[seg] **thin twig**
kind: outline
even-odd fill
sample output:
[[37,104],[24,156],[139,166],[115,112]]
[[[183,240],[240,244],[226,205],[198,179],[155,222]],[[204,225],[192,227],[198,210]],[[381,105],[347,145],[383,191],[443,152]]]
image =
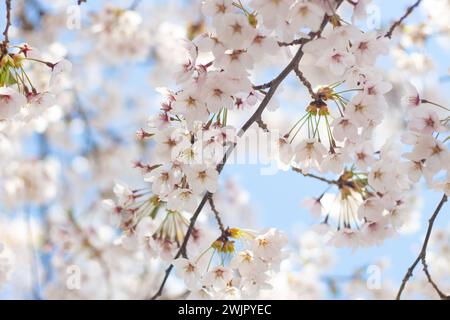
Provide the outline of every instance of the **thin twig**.
[[324,182],[331,185],[338,185],[339,187],[339,181],[335,180],[331,180],[318,176],[314,174],[308,173],[303,172],[301,169],[294,167],[292,167],[292,170],[303,175],[303,176],[313,178],[320,181]]
[[390,38],[388,39],[392,38],[393,33],[396,28],[413,12],[415,8],[419,6],[422,0],[417,0],[414,4],[407,8],[407,9],[403,16],[399,19],[393,23],[388,31],[385,35],[385,37]]
[[441,299],[445,300],[449,300],[450,299],[450,295],[447,295],[441,290],[440,289],[436,283],[432,278],[430,273],[428,269],[428,266],[426,261],[426,257],[425,253],[422,257],[421,261],[423,266],[423,270],[429,282],[435,290]]
[[[211,194],[207,192],[202,199],[200,203],[190,220],[190,224],[185,235],[183,242],[180,248],[174,258],[174,260],[178,259],[180,256],[187,257],[186,252],[185,252],[188,241],[193,230],[197,219],[203,208],[208,198]],[[173,268],[173,264],[170,264],[166,270],[165,275],[161,284],[158,291],[151,297],[151,300],[154,300],[161,296],[166,283],[171,272]]]
[[[403,291],[407,283],[412,276],[415,268],[420,261],[424,262],[425,260],[427,247],[431,234],[434,222],[444,204],[447,200],[447,196],[444,194],[442,198],[430,219],[429,218],[429,223],[425,238],[423,243],[422,248],[419,254],[412,264],[408,269],[403,279],[400,287],[396,297],[397,300],[400,300]],[[441,298],[449,298],[443,294],[439,289],[437,292]],[[426,267],[426,261],[424,265]],[[442,293],[443,297],[442,295],[438,293]],[[427,269],[427,267],[423,268]],[[427,270],[426,273],[429,271]]]
[[270,88],[272,84],[272,81],[269,82],[261,85],[253,86],[253,89],[259,91],[261,90]]
[[5,0],[6,17],[5,28],[3,33],[4,39],[1,46],[2,48],[2,57],[7,54],[7,50],[9,42],[9,34],[8,36],[10,25],[11,27],[11,0]]
[[317,94],[313,91],[311,83],[307,80],[303,73],[298,67],[298,64],[294,69],[294,71],[299,79],[302,83],[308,90],[309,93],[313,99],[315,99],[317,98]]
[[[242,127],[238,133],[238,137],[242,137],[247,130],[256,122],[261,120],[261,116],[275,93],[278,87],[283,81],[294,69],[298,64],[303,56],[303,44],[302,44],[291,61],[274,80],[271,81],[270,89],[267,93],[257,109]],[[188,228],[182,244],[174,258],[175,259],[179,258],[180,256],[187,257],[186,251],[186,247],[195,225],[197,219],[207,200],[212,195],[208,191],[203,197],[199,205],[191,218],[190,224]],[[162,293],[168,278],[173,268],[173,263],[166,270],[163,280],[157,292],[152,296],[152,300],[157,299]],[[226,162],[236,146],[234,142],[227,150],[221,162],[217,167],[217,170],[220,174]],[[310,38],[305,43],[313,40],[320,35],[327,24],[330,18],[329,16],[325,14],[320,27],[318,31],[312,34]],[[339,0],[337,6],[338,8],[343,1],[344,0]]]
[[307,42],[308,38],[298,38],[300,39],[296,39],[290,42],[278,42],[278,45],[281,46],[288,46],[301,45]]
[[225,228],[220,216],[220,212],[217,209],[214,202],[213,197],[212,195],[208,197],[208,201],[211,209],[213,212],[218,225],[222,235],[225,234]]

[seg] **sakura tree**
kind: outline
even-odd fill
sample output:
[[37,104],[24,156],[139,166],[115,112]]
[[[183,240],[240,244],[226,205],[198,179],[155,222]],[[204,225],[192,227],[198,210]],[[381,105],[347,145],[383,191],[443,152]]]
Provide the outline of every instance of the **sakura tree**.
[[[0,190],[2,218],[0,224],[0,286],[4,287],[2,297],[84,299],[115,298],[138,299],[252,299],[263,298],[308,299],[341,298],[354,299],[449,298],[450,234],[445,205],[450,194],[450,178],[448,80],[449,1],[443,0],[404,1],[400,9],[386,1],[356,0],[306,0],[74,1],[5,0],[2,6],[3,39],[0,45]],[[395,267],[396,277],[379,280],[389,267],[390,246],[404,239],[417,246],[407,269]],[[281,195],[251,203],[252,192],[261,181],[277,175],[290,176],[281,184],[270,187],[282,191]],[[382,253],[363,259],[351,254],[352,268],[336,269],[336,259],[343,251],[372,252],[376,246]],[[292,193],[312,215],[283,214],[284,196]],[[250,182],[234,177],[232,168],[259,167],[260,175]],[[258,221],[257,207],[280,203],[270,217],[271,224]],[[288,180],[303,182],[300,188],[290,186]],[[281,219],[293,230],[281,230]],[[437,204],[427,203],[439,196]]]

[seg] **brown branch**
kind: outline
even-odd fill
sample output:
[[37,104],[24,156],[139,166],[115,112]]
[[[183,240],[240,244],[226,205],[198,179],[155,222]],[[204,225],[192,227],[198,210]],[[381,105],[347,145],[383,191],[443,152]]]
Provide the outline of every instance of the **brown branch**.
[[[444,204],[447,200],[447,196],[444,194],[442,198],[430,219],[429,218],[429,223],[425,238],[423,243],[422,248],[418,256],[414,261],[407,271],[403,279],[400,287],[396,297],[397,300],[400,300],[403,291],[407,283],[412,276],[414,270],[418,263],[422,260],[422,263],[424,263],[424,272],[429,274],[427,268],[425,260],[427,247],[435,220]],[[449,298],[438,289],[437,292],[441,298]],[[429,281],[431,278],[429,276]],[[432,286],[436,288],[438,287]]]
[[294,71],[297,76],[302,83],[308,90],[309,93],[314,100],[317,99],[317,94],[313,91],[311,83],[307,80],[303,73],[298,67],[298,66],[299,65],[295,66]]
[[[294,69],[298,64],[303,56],[303,44],[302,44],[291,61],[281,72],[275,79],[270,82],[270,88],[257,109],[242,127],[238,133],[238,137],[242,137],[247,130],[256,122],[261,121],[261,115],[274,95],[278,87],[283,81]],[[207,200],[213,194],[207,192],[203,197],[199,205],[191,218],[190,223],[182,244],[174,258],[175,259],[179,258],[180,256],[187,257],[186,251],[186,247],[195,225],[197,219]],[[166,270],[163,280],[158,290],[151,298],[153,301],[163,294],[162,293],[167,280],[170,275],[173,268],[173,263]],[[233,143],[227,150],[221,162],[217,167],[217,170],[220,174],[229,157],[233,151],[237,143]],[[322,21],[320,28],[317,32],[311,33],[311,37],[304,43],[314,40],[316,37],[320,36],[323,30],[329,21],[330,17],[326,14]],[[336,3],[338,8],[343,1],[343,0],[340,0]]]
[[[185,235],[183,242],[180,248],[174,258],[174,260],[178,259],[180,256],[187,257],[186,252],[185,253],[187,244],[195,225],[196,221],[204,206],[207,200],[212,194],[207,192],[202,199],[199,205],[190,220],[190,224]],[[171,272],[173,268],[173,264],[170,264],[168,268],[165,271],[165,275],[161,284],[158,291],[151,297],[151,300],[154,300],[161,296],[166,283]]]
[[2,52],[2,57],[7,54],[7,50],[9,42],[9,36],[8,36],[10,25],[11,27],[11,0],[5,0],[6,18],[5,28],[3,33],[4,39],[1,46]]
[[215,205],[212,194],[208,198],[208,200],[210,207],[213,212],[218,225],[222,235],[226,234],[225,233],[225,228],[220,216],[220,213],[215,206]]
[[273,81],[271,81],[267,83],[261,85],[253,86],[253,89],[259,91],[265,89],[267,89],[271,87]]
[[424,254],[421,259],[422,264],[423,266],[423,270],[427,278],[429,283],[430,283],[437,293],[442,300],[448,300],[450,299],[450,295],[446,295],[446,294],[442,292],[438,286],[432,278],[430,273],[428,269],[428,266],[426,260],[426,254]]
[[267,133],[268,131],[269,133],[269,130],[267,124],[260,118],[255,121],[262,130]]
[[[314,31],[310,32],[309,34],[309,38],[301,37],[303,38],[296,39],[290,42],[278,42],[279,47],[280,46],[288,46],[299,45],[303,45],[309,42],[313,38],[320,38],[323,31],[326,25],[329,21],[331,16],[326,16],[326,19],[322,20],[322,22],[318,30],[314,32]],[[340,0],[337,4],[336,9],[337,10],[343,1],[344,0]]]
[[290,42],[278,42],[278,45],[282,47],[283,46],[288,46],[301,45],[306,43],[308,39],[309,38],[298,38],[300,39],[296,39]]
[[390,39],[392,38],[393,33],[398,26],[413,12],[415,8],[419,6],[422,0],[417,0],[414,4],[407,8],[406,12],[404,14],[401,18],[394,22],[388,31],[384,36]]

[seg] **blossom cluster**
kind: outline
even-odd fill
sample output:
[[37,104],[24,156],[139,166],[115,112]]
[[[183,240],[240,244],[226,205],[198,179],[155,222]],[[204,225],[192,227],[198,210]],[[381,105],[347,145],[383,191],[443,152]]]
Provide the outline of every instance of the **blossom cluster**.
[[[229,114],[253,108],[264,99],[268,92],[254,84],[251,79],[254,66],[270,56],[280,55],[281,47],[295,45],[298,40],[304,54],[315,57],[312,65],[327,72],[336,82],[313,87],[301,72],[302,63],[293,67],[300,81],[308,90],[311,100],[289,131],[279,135],[278,148],[274,156],[284,165],[307,176],[312,172],[339,175],[337,180],[322,179],[338,189],[331,208],[326,208],[321,202],[323,195],[308,203],[314,213],[323,218],[322,223],[314,229],[336,246],[355,248],[380,244],[402,227],[411,211],[409,198],[423,172],[428,181],[448,164],[448,151],[443,142],[437,141],[432,134],[448,131],[448,125],[433,110],[414,107],[425,101],[417,96],[405,97],[410,134],[405,134],[401,141],[415,145],[413,152],[402,155],[400,139],[389,141],[380,146],[375,143],[377,132],[389,110],[385,96],[392,90],[392,85],[384,79],[382,70],[375,66],[378,57],[388,53],[389,38],[375,31],[363,32],[354,25],[345,23],[336,11],[340,1],[251,1],[245,4],[228,0],[209,0],[202,3],[202,11],[209,23],[208,31],[184,43],[187,58],[175,75],[177,90],[159,89],[165,98],[159,114],[150,118],[147,128],[137,132],[138,139],[154,141],[151,163],[136,162],[135,166],[141,170],[145,181],[151,183],[151,189],[133,190],[125,186],[115,185],[119,203],[109,203],[121,218],[120,224],[127,236],[123,240],[130,240],[135,233],[144,233],[147,246],[164,248],[163,255],[168,261],[183,244],[184,235],[191,226],[188,219],[199,210],[202,197],[209,197],[217,191],[219,174],[228,150],[238,143],[242,133],[228,122]],[[353,20],[364,18],[365,1],[353,6]],[[196,270],[196,264],[183,259],[182,269]],[[203,289],[211,286],[201,275],[196,285]],[[273,111],[279,106],[274,98],[268,102],[267,109]],[[225,284],[231,280],[233,272],[220,269],[227,277]],[[259,126],[269,133],[272,128],[260,122]],[[324,29],[323,21],[330,22],[332,28]],[[441,190],[449,184],[442,182]]]
[[[11,48],[1,55],[0,66],[0,119],[5,120],[9,120],[16,117],[17,118],[26,120],[29,114],[35,115],[41,113],[47,107],[52,105],[54,94],[52,90],[56,89],[63,76],[71,70],[71,63],[67,60],[62,60],[55,63],[42,60],[39,51],[25,43]],[[32,82],[26,71],[30,64],[42,64],[49,68],[51,72],[48,83],[41,88],[37,88]]]
[[143,18],[135,10],[127,10],[115,7],[106,7],[99,13],[94,16],[92,22],[91,31],[94,35],[93,39],[95,42],[96,50],[101,57],[112,63],[120,63],[124,61],[128,62],[133,61],[142,61],[146,59],[150,50],[150,38],[148,32],[142,32],[143,24]]
[[[270,276],[274,271],[278,271],[281,260],[285,258],[286,254],[282,249],[287,243],[286,235],[273,228],[263,233],[259,234],[247,230],[237,229],[227,229],[224,235],[213,243],[211,247],[212,253],[208,254],[204,252],[195,260],[189,260],[185,258],[180,258],[174,261],[175,268],[184,280],[186,286],[191,292],[190,298],[235,299],[253,297],[258,294],[260,289],[266,289],[271,287],[269,283]],[[234,239],[240,239],[245,238],[244,250],[235,253],[227,267],[222,264],[212,267],[210,266],[213,254],[228,254],[234,252]],[[205,266],[201,259],[205,259],[209,262],[204,272]],[[220,258],[223,261],[231,258],[225,256]]]

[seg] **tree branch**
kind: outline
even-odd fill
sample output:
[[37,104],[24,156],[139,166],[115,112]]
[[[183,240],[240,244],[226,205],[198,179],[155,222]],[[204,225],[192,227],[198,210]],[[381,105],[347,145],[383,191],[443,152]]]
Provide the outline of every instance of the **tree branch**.
[[288,46],[301,45],[307,42],[308,38],[298,38],[300,39],[296,39],[290,42],[278,42],[278,45],[282,47],[284,46]]
[[256,122],[261,129],[265,132],[267,132],[265,133],[269,132],[269,130],[267,124],[260,118],[261,119],[257,119]]
[[320,181],[324,182],[331,185],[340,185],[339,181],[335,180],[331,180],[318,176],[314,174],[308,173],[304,173],[301,169],[294,167],[292,167],[292,170],[303,175],[303,176],[313,178]]
[[390,39],[392,38],[393,33],[398,26],[413,12],[415,8],[419,6],[422,0],[417,0],[414,4],[407,8],[406,12],[404,14],[401,18],[394,22],[388,31],[384,36]]
[[9,42],[9,36],[8,36],[10,25],[11,27],[11,0],[5,0],[6,17],[5,28],[3,33],[4,39],[1,46],[2,52],[2,57],[7,54],[7,50]]
[[301,82],[308,90],[309,93],[314,100],[317,99],[317,94],[313,91],[311,83],[307,80],[303,73],[298,67],[298,64],[294,69],[294,71]]
[[[306,39],[302,44],[291,61],[281,72],[275,79],[270,82],[270,88],[257,109],[242,127],[238,133],[238,137],[242,137],[247,130],[256,122],[262,121],[261,115],[274,95],[278,87],[283,81],[299,63],[303,55],[303,46],[304,44],[313,40],[320,36],[323,30],[331,17],[325,14],[318,31],[310,34],[310,38]],[[207,192],[203,197],[199,205],[193,215],[182,244],[174,258],[175,259],[179,258],[180,256],[187,257],[186,251],[186,247],[198,217],[206,202],[212,194]],[[151,298],[153,300],[157,299],[162,293],[168,278],[173,268],[173,263],[165,270],[165,276],[158,290]],[[221,162],[217,167],[217,171],[221,173],[229,157],[238,143],[233,143],[227,150]],[[336,2],[338,8],[343,1],[343,0],[340,0]]]
[[210,207],[213,212],[220,230],[222,235],[226,234],[225,233],[225,228],[220,216],[220,213],[215,206],[215,204],[212,195],[208,197],[208,200]]
[[261,90],[270,88],[272,84],[272,81],[269,82],[261,85],[253,86],[253,89],[258,91]]
[[[428,277],[429,275],[428,270],[425,259],[427,247],[435,220],[444,204],[447,200],[447,196],[444,194],[442,198],[430,219],[429,218],[429,223],[425,238],[423,243],[422,248],[418,256],[413,263],[408,269],[403,279],[400,287],[396,297],[397,300],[400,300],[403,291],[407,283],[412,276],[414,270],[417,265],[421,260],[424,265],[424,270],[427,276],[429,281],[432,277]],[[438,288],[437,291],[441,299],[448,299],[448,296],[444,295]],[[438,287],[435,285],[432,286],[436,289]],[[432,285],[434,282],[431,280]]]
[[430,271],[429,273],[428,266],[426,260],[426,255],[424,254],[421,260],[423,266],[423,270],[427,278],[429,283],[430,283],[437,293],[442,300],[450,300],[450,295],[447,295],[440,290],[438,286],[434,281],[431,276]]

